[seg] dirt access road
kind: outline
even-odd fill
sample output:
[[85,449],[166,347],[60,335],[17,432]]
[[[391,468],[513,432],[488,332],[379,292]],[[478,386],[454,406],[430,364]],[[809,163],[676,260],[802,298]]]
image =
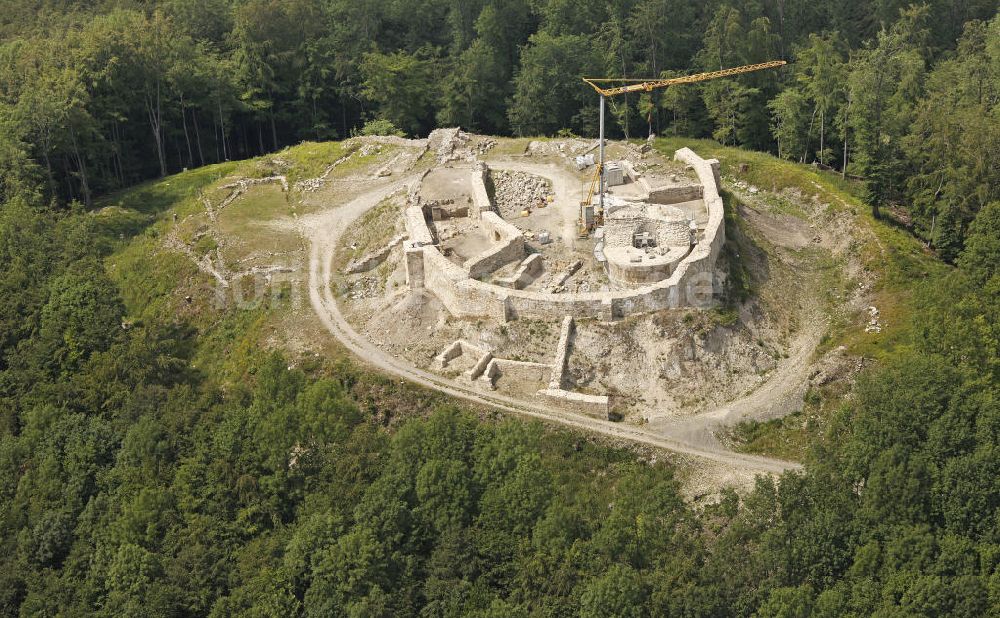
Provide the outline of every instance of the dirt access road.
[[[701,432],[687,427],[675,432],[668,426],[653,430],[596,419],[515,399],[501,394],[481,392],[468,385],[424,371],[386,353],[356,332],[343,316],[330,287],[333,257],[341,235],[356,219],[390,195],[419,180],[419,174],[413,174],[394,181],[379,182],[363,194],[343,205],[297,219],[297,228],[309,242],[309,296],[312,307],[326,328],[351,352],[370,365],[399,377],[462,399],[524,416],[537,418],[612,437],[692,456],[704,458],[749,472],[777,473],[802,467],[796,463],[732,452],[719,445],[714,439],[704,440]],[[706,423],[714,424],[718,418],[699,415],[704,417]],[[545,176],[547,170],[535,170]]]

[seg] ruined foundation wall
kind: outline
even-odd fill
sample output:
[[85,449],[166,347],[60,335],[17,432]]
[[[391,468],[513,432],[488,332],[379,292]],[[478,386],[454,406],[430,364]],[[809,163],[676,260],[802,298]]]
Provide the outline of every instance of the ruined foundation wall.
[[693,275],[712,272],[725,241],[724,206],[719,192],[720,164],[716,159],[704,160],[688,148],[682,148],[675,152],[675,160],[681,161],[693,167],[703,187],[703,198],[709,214],[703,238],[688,257],[678,266],[678,272],[682,272],[682,277],[678,282],[687,283]]
[[404,251],[405,269],[407,286],[412,290],[422,289],[424,286],[424,260],[423,249],[419,248],[406,248]]
[[604,229],[604,242],[606,247],[632,246],[634,234],[640,231],[644,221],[642,217],[638,215],[632,216],[623,216],[617,213],[608,217]]
[[658,247],[677,247],[690,245],[691,241],[691,227],[687,221],[656,221],[651,230],[655,234]]
[[670,277],[657,283],[627,291],[554,294],[505,288],[470,279],[465,270],[444,257],[436,247],[422,247],[424,286],[433,291],[452,314],[458,317],[490,316],[502,321],[518,317],[549,319],[570,315],[580,318],[617,319],[632,314],[697,304],[699,289],[708,298],[711,293],[711,275],[725,240],[723,207],[717,184],[718,161],[702,159],[687,147],[675,152],[675,158],[692,166],[703,185],[703,196],[709,215],[703,239],[676,268]]
[[433,236],[427,224],[422,206],[414,205],[405,209],[404,214],[404,220],[407,233],[409,237],[408,246],[421,246],[433,244]]
[[544,272],[541,254],[533,253],[523,260],[516,271],[508,277],[498,279],[494,279],[494,284],[509,288],[522,289]]
[[650,190],[648,200],[651,203],[668,205],[702,199],[703,197],[703,186],[699,185],[688,185],[676,187],[664,187]]
[[564,317],[561,329],[560,338],[557,345],[556,357],[553,366],[552,374],[549,383],[549,389],[561,389],[565,379],[565,374],[568,368],[570,339],[572,337],[575,326],[574,317],[569,315]]
[[579,318],[595,318],[607,320],[611,319],[609,308],[605,303],[605,299],[609,294],[599,292],[574,294],[555,294],[517,290],[508,290],[508,300],[511,317],[541,318],[546,319],[556,318],[562,315],[571,314]]
[[543,363],[528,362],[497,358],[492,358],[484,374],[493,387],[499,379],[503,379],[510,383],[521,384],[546,384],[552,369],[550,365]]
[[423,256],[424,286],[435,294],[450,313],[458,317],[490,316],[502,321],[507,321],[507,304],[503,294],[509,290],[486,284],[469,278],[465,270],[448,259],[435,247],[425,247],[420,250]]
[[524,237],[519,229],[503,220],[500,216],[491,211],[481,213],[482,222],[497,244],[486,251],[468,260],[465,265],[469,277],[476,279],[484,276],[511,262],[523,259],[525,254],[524,243]]
[[371,270],[383,263],[393,248],[407,237],[406,233],[396,235],[387,244],[376,250],[370,252],[357,259],[352,260],[345,268],[345,273],[350,274],[355,274]]
[[669,277],[674,266],[674,261],[659,260],[655,261],[649,260],[639,263],[623,263],[609,258],[607,265],[609,279],[614,282],[633,285],[650,284],[661,281]]
[[472,169],[471,178],[472,196],[474,207],[474,211],[481,213],[489,211],[493,209],[486,187],[486,180],[489,170],[486,164],[480,162]]
[[562,408],[604,420],[608,420],[610,411],[609,397],[600,395],[591,395],[558,389],[544,389],[538,393],[545,396],[553,403]]

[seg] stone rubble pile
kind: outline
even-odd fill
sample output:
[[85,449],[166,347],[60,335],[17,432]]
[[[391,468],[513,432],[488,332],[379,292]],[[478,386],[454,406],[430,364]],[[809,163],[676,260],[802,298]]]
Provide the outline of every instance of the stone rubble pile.
[[581,260],[575,260],[565,268],[561,268],[550,276],[550,279],[546,282],[545,291],[551,293],[560,293],[566,291],[565,286],[567,280],[575,274],[582,267],[583,263]]
[[379,284],[378,278],[368,276],[359,278],[349,284],[348,297],[353,300],[372,298],[376,297],[380,295]]
[[532,140],[528,145],[525,154],[529,156],[538,155],[542,156],[547,155],[561,155],[575,158],[578,155],[584,154],[594,148],[598,144],[596,140],[570,139],[558,141],[542,141]]
[[313,178],[296,181],[293,186],[295,191],[307,193],[320,190],[324,184],[324,180],[321,178]]
[[454,161],[476,162],[478,156],[484,155],[498,143],[495,139],[478,137],[474,140],[469,134],[456,127],[454,128],[435,129],[427,138],[427,149],[435,154],[439,165],[445,165]]
[[[358,148],[354,149],[327,167],[323,174],[317,178],[305,179],[295,182],[293,188],[297,191],[305,193],[314,192],[322,189],[329,174],[339,165],[355,157],[366,157],[381,154],[385,144],[393,145],[396,138],[379,136],[366,136],[353,138],[345,142],[345,146],[350,147],[357,143],[361,144]],[[374,172],[373,177],[377,178],[390,176],[392,172],[391,166],[399,159],[399,156]]]
[[491,149],[497,145],[497,140],[490,138],[484,138],[477,143],[475,147],[475,153],[481,156],[487,154]]
[[472,153],[466,146],[469,140],[469,135],[457,128],[435,129],[428,137],[429,148],[435,152],[439,166],[455,160],[474,158]]
[[754,195],[759,193],[760,189],[757,187],[746,182],[742,180],[733,180],[733,186],[739,189],[747,191],[749,194]]
[[522,210],[528,207],[536,207],[552,193],[549,181],[542,177],[522,172],[514,171],[496,170],[491,172],[495,190],[495,203],[502,217],[511,218],[519,216]]
[[214,223],[216,219],[218,211],[224,209],[237,199],[241,197],[250,187],[272,183],[280,183],[283,192],[288,192],[289,188],[286,176],[282,175],[260,178],[239,178],[234,182],[221,186],[222,189],[230,189],[231,193],[223,201],[217,209],[213,209],[207,200],[203,200],[209,217]]
[[233,189],[241,191],[246,191],[249,187],[253,186],[276,183],[281,185],[283,191],[288,192],[288,186],[287,177],[283,175],[276,175],[272,176],[259,178],[239,178],[234,182],[221,186],[222,189]]
[[879,319],[880,313],[876,306],[871,306],[868,308],[869,316],[869,320],[865,328],[865,333],[881,333],[882,327]]

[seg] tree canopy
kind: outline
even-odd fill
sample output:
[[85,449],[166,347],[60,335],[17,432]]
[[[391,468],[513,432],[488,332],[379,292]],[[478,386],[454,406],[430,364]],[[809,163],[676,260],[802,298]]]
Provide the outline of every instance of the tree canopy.
[[[195,0],[64,2],[9,0],[0,26],[0,614],[128,616],[1000,616],[1000,176],[1000,22],[994,1],[868,2],[520,1]],[[302,358],[263,349],[249,326],[267,318],[265,307],[234,310],[206,323],[165,307],[173,289],[155,281],[154,264],[111,260],[121,251],[158,242],[150,213],[164,206],[132,192],[144,211],[101,212],[88,208],[98,196],[183,169],[264,153],[295,142],[371,134],[423,135],[439,123],[509,134],[595,133],[596,101],[581,75],[673,75],[777,57],[795,60],[786,70],[623,98],[610,107],[612,136],[644,136],[648,131],[703,137],[781,155],[774,167],[814,163],[862,179],[875,214],[903,206],[912,214],[911,229],[953,265],[912,278],[908,337],[865,369],[798,471],[758,480],[753,490],[698,509],[683,501],[673,465],[575,432],[462,411],[431,394],[337,359]]]
[[652,133],[714,137],[720,141],[832,167],[866,179],[872,211],[900,204],[911,211],[913,229],[954,261],[965,230],[983,205],[998,198],[996,168],[987,154],[998,150],[998,24],[994,1],[929,0],[913,6],[900,2],[710,2],[697,5],[669,0],[502,1],[360,2],[344,0],[240,0],[68,3],[42,10],[29,0],[13,0],[0,30],[0,100],[2,193],[8,196],[30,189],[60,203],[79,201],[186,168],[262,154],[305,140],[344,139],[372,121],[388,121],[410,136],[424,136],[437,125],[458,125],[475,132],[510,135],[596,134],[596,97],[581,81],[582,76],[670,76],[780,58],[792,63],[783,69],[609,100],[609,135],[631,137]]

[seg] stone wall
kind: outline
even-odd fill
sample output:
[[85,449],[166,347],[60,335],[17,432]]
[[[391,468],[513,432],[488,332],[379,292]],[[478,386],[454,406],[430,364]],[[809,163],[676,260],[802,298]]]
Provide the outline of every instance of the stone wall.
[[525,253],[524,244],[524,237],[519,229],[503,220],[500,216],[491,211],[481,213],[482,222],[495,244],[484,252],[467,260],[464,266],[470,278],[477,279],[486,275],[511,262],[523,259]]
[[[605,250],[609,279],[617,284],[635,285],[654,284],[669,277],[677,264],[684,258],[690,247],[670,247],[663,254],[659,253],[660,249],[654,249],[654,253],[648,254],[642,249],[619,247],[612,248]],[[640,262],[631,262],[631,256],[638,253],[642,257]]]
[[480,162],[472,169],[471,176],[472,197],[475,212],[481,213],[493,210],[493,205],[490,200],[486,186],[486,182],[489,170],[485,163]]
[[650,232],[658,247],[690,245],[691,233],[690,223],[681,211],[677,211],[676,216],[663,216],[656,211],[663,206],[630,205],[615,210],[606,216],[606,224],[604,228],[604,242],[606,247],[616,247],[633,246],[633,237],[637,232]]
[[478,359],[475,365],[465,373],[465,377],[471,381],[473,381],[481,377],[493,359],[493,354],[489,351],[485,351]]
[[430,217],[431,221],[441,221],[452,218],[459,218],[469,216],[469,208],[468,204],[456,204],[454,200],[450,199],[444,200],[433,200],[420,203],[426,217]]
[[543,264],[541,254],[533,253],[526,258],[510,276],[493,280],[495,284],[504,287],[518,289],[523,289],[543,273]]
[[610,406],[609,397],[600,395],[592,395],[557,389],[544,389],[538,393],[548,398],[550,402],[569,410],[605,420],[609,420]]
[[435,357],[434,362],[438,369],[445,369],[451,361],[461,356],[466,355],[472,356],[478,359],[488,352],[480,346],[471,343],[462,339],[458,339],[448,346],[439,354]]
[[424,285],[424,252],[422,248],[405,248],[404,253],[406,280],[407,286],[412,290],[423,289]]
[[493,357],[488,363],[485,370],[480,378],[491,388],[496,388],[497,379],[504,378],[509,382],[522,384],[529,384],[533,382],[545,384],[551,371],[551,366],[544,363],[529,362],[498,358]]
[[702,199],[703,199],[703,186],[699,185],[687,185],[681,186],[662,187],[650,190],[648,200],[651,203],[662,204],[667,205]]
[[345,273],[350,274],[355,274],[373,269],[385,261],[392,249],[406,238],[406,233],[395,236],[384,246],[374,251],[369,252],[361,257],[351,261],[345,268]]
[[689,221],[656,221],[651,230],[654,234],[658,247],[679,247],[690,246],[692,237],[691,232],[691,227]]
[[417,205],[413,205],[406,208],[404,212],[404,221],[409,239],[408,244],[411,246],[420,246],[431,245],[434,243],[433,236],[427,224],[424,212],[421,206]]
[[505,293],[512,290],[490,285],[470,278],[465,270],[448,259],[435,247],[424,247],[420,250],[423,256],[424,287],[430,290],[435,294],[450,313],[458,317],[490,316],[502,321],[508,321],[507,302]]
[[597,292],[572,294],[535,292],[522,290],[509,290],[507,296],[510,317],[515,319],[520,317],[552,319],[562,315],[571,314],[579,318],[587,317],[608,320],[612,319],[610,312],[610,305],[605,306],[605,300],[612,294]]
[[551,377],[549,383],[549,389],[561,389],[563,384],[568,366],[569,356],[570,340],[573,334],[575,327],[574,316],[566,315],[563,320]]
[[686,259],[682,261],[675,273],[678,278],[678,284],[691,287],[693,278],[700,275],[713,273],[716,261],[725,243],[724,206],[719,192],[720,176],[720,165],[717,159],[704,160],[688,148],[682,148],[675,152],[675,159],[692,166],[702,184],[704,201],[709,214],[703,238]]
[[633,207],[629,207],[617,211],[612,215],[607,216],[604,228],[604,242],[606,247],[632,246],[634,234],[639,231],[644,221],[641,212]]
[[675,152],[675,159],[691,165],[703,186],[703,198],[709,214],[704,237],[678,265],[670,277],[653,284],[625,291],[555,294],[505,288],[470,279],[467,272],[444,257],[436,247],[427,246],[417,249],[423,256],[423,268],[421,281],[426,288],[434,292],[449,311],[457,317],[489,316],[502,321],[522,317],[549,319],[570,315],[580,318],[619,319],[631,314],[685,306],[706,306],[711,300],[714,266],[725,240],[723,207],[717,184],[718,161],[702,159],[687,147]]

